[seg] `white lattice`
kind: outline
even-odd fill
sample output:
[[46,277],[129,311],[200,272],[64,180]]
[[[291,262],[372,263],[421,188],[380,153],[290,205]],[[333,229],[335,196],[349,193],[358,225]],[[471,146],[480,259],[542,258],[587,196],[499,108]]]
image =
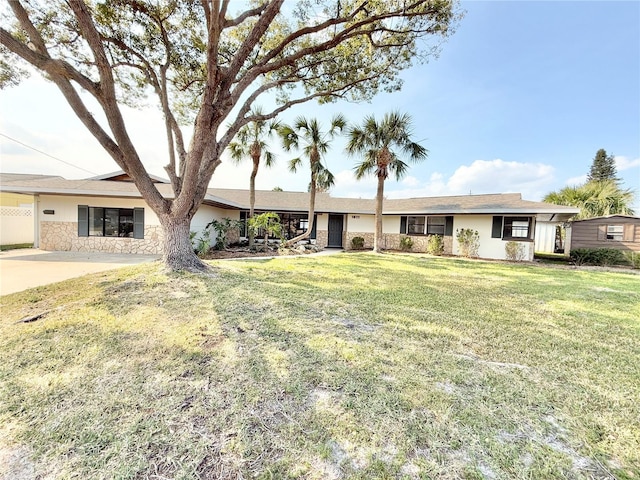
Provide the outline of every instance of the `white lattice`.
[[29,217],[33,216],[32,209],[28,208],[12,207],[0,207],[0,216],[7,217]]

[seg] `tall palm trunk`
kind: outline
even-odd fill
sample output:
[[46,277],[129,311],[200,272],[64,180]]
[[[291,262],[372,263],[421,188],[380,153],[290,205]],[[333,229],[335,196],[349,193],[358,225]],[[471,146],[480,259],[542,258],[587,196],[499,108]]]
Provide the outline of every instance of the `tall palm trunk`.
[[[255,180],[258,172],[259,164],[261,153],[259,146],[256,149],[256,144],[253,144],[251,151],[251,155],[253,162],[253,167],[252,172],[250,178],[250,205],[249,218],[254,218],[255,196]],[[248,236],[249,248],[253,248],[255,241],[255,235],[253,231],[249,228]]]
[[376,201],[375,220],[374,251],[380,253],[382,250],[382,245],[381,247],[382,239],[383,226],[382,217],[383,206],[384,190],[384,185],[385,179],[384,175],[377,175],[378,182],[377,187]]
[[314,226],[315,206],[315,200],[317,188],[317,176],[318,164],[320,161],[320,154],[315,147],[310,154],[311,172],[310,195],[309,199],[308,222],[308,227],[306,231],[290,240],[286,242],[286,246],[290,246],[309,237]]

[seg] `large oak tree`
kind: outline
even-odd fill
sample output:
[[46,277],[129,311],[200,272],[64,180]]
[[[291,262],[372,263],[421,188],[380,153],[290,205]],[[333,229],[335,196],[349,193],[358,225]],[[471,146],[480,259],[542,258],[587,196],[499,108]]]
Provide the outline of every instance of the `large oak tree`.
[[[302,0],[286,3],[282,0],[254,0],[241,3],[228,0],[169,0],[165,1],[125,0],[10,0],[4,9],[0,31],[2,56],[0,82],[4,85],[14,84],[24,71],[20,59],[41,72],[57,86],[77,116],[112,158],[133,180],[150,208],[158,215],[164,232],[164,262],[172,269],[202,269],[206,267],[193,253],[189,238],[190,221],[201,204],[214,171],[220,163],[222,153],[240,129],[249,122],[271,119],[290,107],[314,99],[324,102],[345,99],[356,101],[370,100],[378,91],[395,91],[402,85],[398,74],[415,62],[433,57],[460,17],[456,0]],[[144,166],[144,161],[129,136],[120,106],[134,103],[147,96],[155,97],[164,116],[165,126],[163,133],[168,147],[166,171],[173,188],[174,198],[165,198],[159,193]],[[277,98],[276,107],[259,115],[252,111],[252,105],[264,95]],[[179,125],[186,121],[193,123],[193,135],[187,146]],[[104,118],[96,117],[80,91],[85,91],[97,104]]]

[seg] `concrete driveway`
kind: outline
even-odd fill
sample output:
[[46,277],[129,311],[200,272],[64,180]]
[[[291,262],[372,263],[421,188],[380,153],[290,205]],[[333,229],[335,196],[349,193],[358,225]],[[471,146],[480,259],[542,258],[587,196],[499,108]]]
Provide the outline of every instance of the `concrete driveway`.
[[81,276],[86,274],[104,271],[130,265],[153,261],[160,258],[160,255],[147,255],[71,252],[49,252],[36,249],[20,249],[0,252],[0,295],[4,295],[17,292],[31,288]]

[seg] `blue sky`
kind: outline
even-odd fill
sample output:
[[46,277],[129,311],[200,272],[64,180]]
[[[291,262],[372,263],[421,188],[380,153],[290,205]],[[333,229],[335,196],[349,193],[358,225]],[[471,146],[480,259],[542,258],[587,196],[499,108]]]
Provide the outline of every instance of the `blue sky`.
[[[340,103],[326,106],[304,105],[287,112],[281,120],[290,122],[298,115],[315,115],[327,124],[332,114],[340,112],[356,123],[371,113],[379,117],[392,109],[411,114],[414,122],[414,137],[430,151],[428,161],[411,167],[404,181],[388,181],[384,192],[390,197],[519,192],[527,199],[538,200],[546,193],[583,180],[599,147],[615,155],[623,186],[637,191],[636,207],[640,210],[640,9],[640,2],[471,1],[462,3],[467,12],[454,35],[445,43],[439,58],[404,72],[405,85],[401,92],[379,95],[369,104]],[[99,175],[118,168],[74,117],[56,89],[36,76],[18,87],[0,92],[0,132]],[[162,167],[166,162],[160,117],[152,110],[127,112],[133,137],[151,173],[163,175]],[[3,172],[50,173],[81,179],[91,174],[51,159],[0,137]],[[376,181],[372,178],[356,182],[351,172],[356,159],[344,155],[340,139],[325,160],[337,179],[333,196],[374,197]],[[260,170],[257,188],[268,189],[278,186],[287,190],[307,190],[307,173],[290,174],[285,166],[291,155],[280,151],[274,139],[273,149],[279,156],[275,168]],[[248,188],[249,164],[237,166],[225,160],[212,179],[212,187]]]

